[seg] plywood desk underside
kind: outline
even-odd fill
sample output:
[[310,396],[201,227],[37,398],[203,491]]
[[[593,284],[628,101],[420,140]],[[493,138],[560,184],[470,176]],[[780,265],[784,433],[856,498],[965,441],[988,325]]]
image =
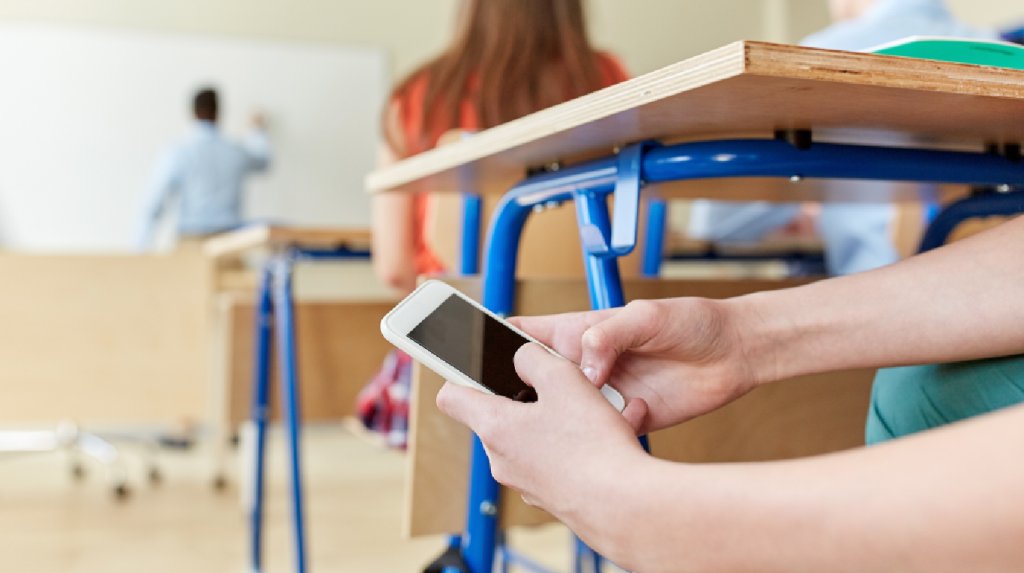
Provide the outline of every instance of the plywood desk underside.
[[[473,135],[456,143],[431,150],[370,174],[366,181],[369,190],[444,191],[488,189],[487,182],[516,179],[528,167],[586,156],[605,155],[620,145],[643,140],[703,140],[755,135],[766,137],[778,129],[811,128],[815,130],[868,129],[898,133],[901,139],[926,142],[930,145],[979,149],[987,142],[1008,143],[1024,141],[1024,71],[753,42],[738,42],[600,91]],[[666,186],[670,194],[700,195],[687,186]]]

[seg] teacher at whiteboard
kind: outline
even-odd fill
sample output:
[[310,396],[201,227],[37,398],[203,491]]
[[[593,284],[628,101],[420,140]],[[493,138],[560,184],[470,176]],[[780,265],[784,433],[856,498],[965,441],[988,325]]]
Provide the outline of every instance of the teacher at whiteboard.
[[140,249],[147,250],[153,246],[155,230],[167,204],[172,197],[180,197],[180,205],[177,229],[179,247],[206,236],[239,227],[243,224],[242,203],[245,181],[251,174],[266,171],[270,163],[270,147],[263,117],[257,113],[252,120],[252,131],[241,144],[229,141],[218,130],[218,96],[216,90],[205,88],[197,92],[193,99],[194,127],[191,133],[169,150],[157,166],[147,198],[143,223],[139,239]]

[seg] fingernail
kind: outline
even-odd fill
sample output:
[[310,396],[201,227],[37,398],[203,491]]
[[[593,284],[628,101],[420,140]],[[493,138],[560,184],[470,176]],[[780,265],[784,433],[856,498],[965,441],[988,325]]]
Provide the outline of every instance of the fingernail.
[[596,370],[592,367],[588,366],[584,366],[580,369],[586,377],[592,382],[595,382]]

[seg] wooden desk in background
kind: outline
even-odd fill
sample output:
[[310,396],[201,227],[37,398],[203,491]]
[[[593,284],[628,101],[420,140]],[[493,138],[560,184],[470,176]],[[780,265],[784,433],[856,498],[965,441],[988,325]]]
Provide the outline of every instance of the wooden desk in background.
[[[208,239],[202,249],[212,268],[209,321],[211,397],[210,423],[214,438],[214,483],[220,486],[225,483],[225,445],[240,423],[250,417],[254,356],[255,294],[258,288],[258,274],[239,265],[222,263],[258,253],[268,253],[292,245],[326,249],[344,246],[355,252],[368,252],[371,238],[369,230],[344,228],[305,228],[261,225],[248,227]],[[344,285],[339,284],[338,300],[297,301],[296,306],[299,346],[298,360],[303,376],[302,408],[307,420],[335,419],[352,413],[356,394],[376,370],[389,347],[382,339],[362,335],[366,328],[377,323],[394,302],[390,296],[345,300]],[[280,405],[272,403],[272,416],[279,417]],[[279,383],[275,368],[272,385]]]
[[[245,459],[252,462],[251,481],[242,480],[243,499],[249,500],[251,570],[262,571],[264,478],[266,430],[270,417],[273,372],[279,372],[280,406],[287,448],[287,464],[291,480],[292,524],[295,545],[297,570],[305,571],[306,555],[300,437],[303,394],[300,390],[300,349],[314,343],[321,345],[329,341],[323,332],[305,338],[305,344],[298,344],[301,331],[298,324],[293,281],[295,263],[304,260],[339,260],[368,257],[369,231],[350,229],[319,229],[273,226],[249,227],[211,239],[203,247],[215,267],[219,262],[260,248],[268,254],[260,278],[253,323],[255,345],[252,376],[251,424],[243,434],[242,446]],[[228,335],[226,312],[220,308],[212,323],[219,332],[220,349],[215,353],[221,358],[214,361],[215,413],[216,462],[221,465],[214,483],[223,483],[222,471],[223,449],[227,441],[229,348],[232,336]],[[364,364],[378,364],[387,348],[381,337],[365,338],[366,325],[347,323],[342,330],[356,348],[369,340],[383,350],[378,356],[363,355]],[[378,317],[373,317],[373,332],[377,331]],[[371,310],[383,313],[387,306]],[[313,400],[320,401],[324,396],[315,396]]]

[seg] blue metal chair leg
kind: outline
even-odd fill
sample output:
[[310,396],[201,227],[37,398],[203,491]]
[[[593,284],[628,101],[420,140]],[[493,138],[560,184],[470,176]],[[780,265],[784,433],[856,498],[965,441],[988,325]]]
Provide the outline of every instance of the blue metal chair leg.
[[667,214],[668,210],[666,201],[659,197],[653,197],[647,200],[647,225],[645,235],[642,263],[642,275],[649,278],[657,278],[660,274],[663,257],[665,236],[667,224]]
[[480,231],[483,202],[481,196],[471,193],[463,193],[463,214],[460,261],[460,274],[465,275],[476,275],[479,271]]
[[[463,192],[463,203],[460,263],[460,274],[467,276],[479,274],[480,232],[482,217],[482,199],[479,195],[469,192]],[[468,567],[463,558],[463,537],[459,535],[449,535],[447,549],[424,569],[424,573],[466,573]],[[492,486],[487,482],[494,482],[490,476],[489,465],[480,466],[477,458],[485,454],[476,454],[479,444],[474,443],[472,456],[475,461],[471,464],[471,483],[478,483],[476,494],[470,494],[472,499],[484,504],[485,508],[494,507],[496,512],[496,484]],[[488,533],[492,528],[496,533],[497,527],[495,522],[492,526],[490,516],[485,516],[481,519],[472,518],[475,527],[481,527],[484,532],[473,546],[476,557],[481,563],[486,562],[486,548],[477,552],[476,548],[486,545],[492,534]]]
[[[489,461],[479,439],[474,434],[472,448],[465,533],[462,537],[462,553],[470,573],[492,573],[498,538],[498,524],[499,484],[492,478]],[[515,266],[522,229],[530,213],[530,207],[524,206],[513,200],[503,200],[496,210],[492,221],[488,239],[483,280],[483,305],[500,316],[513,312],[515,283]]]
[[[589,253],[584,253],[585,267],[592,308],[596,310],[623,306],[625,302],[617,256],[599,256]],[[581,228],[597,229],[606,237],[610,236],[611,226],[607,203],[603,195],[592,193],[581,192],[576,194],[575,201],[578,223]],[[579,573],[589,570],[595,573],[599,573],[602,568],[602,557],[582,541],[577,538],[575,545],[575,557],[574,570]],[[659,258],[661,250],[658,246]]]
[[281,378],[282,408],[286,431],[291,479],[292,512],[296,567],[297,573],[305,573],[306,567],[302,486],[302,477],[300,459],[300,418],[299,385],[295,344],[295,330],[292,279],[293,253],[287,252],[274,258],[274,301],[278,320],[277,329],[278,351]]
[[573,549],[573,556],[572,569],[573,573],[584,573],[584,562],[585,558],[584,554],[585,550],[585,545],[582,540],[573,533],[572,535],[571,542]]
[[262,540],[265,451],[265,440],[269,409],[270,359],[270,343],[273,327],[272,270],[269,264],[263,269],[256,319],[255,353],[254,374],[252,393],[253,398],[251,415],[254,433],[252,446],[254,450],[253,462],[252,497],[250,501],[250,550],[251,568],[253,572],[262,572]]
[[474,434],[472,447],[466,533],[462,538],[462,552],[470,573],[491,573],[497,548],[498,526],[498,508],[500,487],[491,474],[489,461],[478,437]]
[[[617,258],[613,256],[599,256],[589,253],[584,253],[585,266],[592,308],[596,310],[619,307],[625,304]],[[575,201],[578,223],[581,229],[587,228],[600,230],[606,238],[610,233],[611,226],[607,203],[603,195],[586,192],[576,193]]]
[[1024,212],[1024,189],[1005,193],[989,192],[982,193],[956,201],[940,211],[927,228],[919,247],[921,253],[937,248],[945,244],[956,227],[964,221],[973,218],[981,218],[997,216],[1013,216]]
[[573,569],[573,573],[600,573],[602,569],[602,557],[574,534],[573,539],[574,552]]

